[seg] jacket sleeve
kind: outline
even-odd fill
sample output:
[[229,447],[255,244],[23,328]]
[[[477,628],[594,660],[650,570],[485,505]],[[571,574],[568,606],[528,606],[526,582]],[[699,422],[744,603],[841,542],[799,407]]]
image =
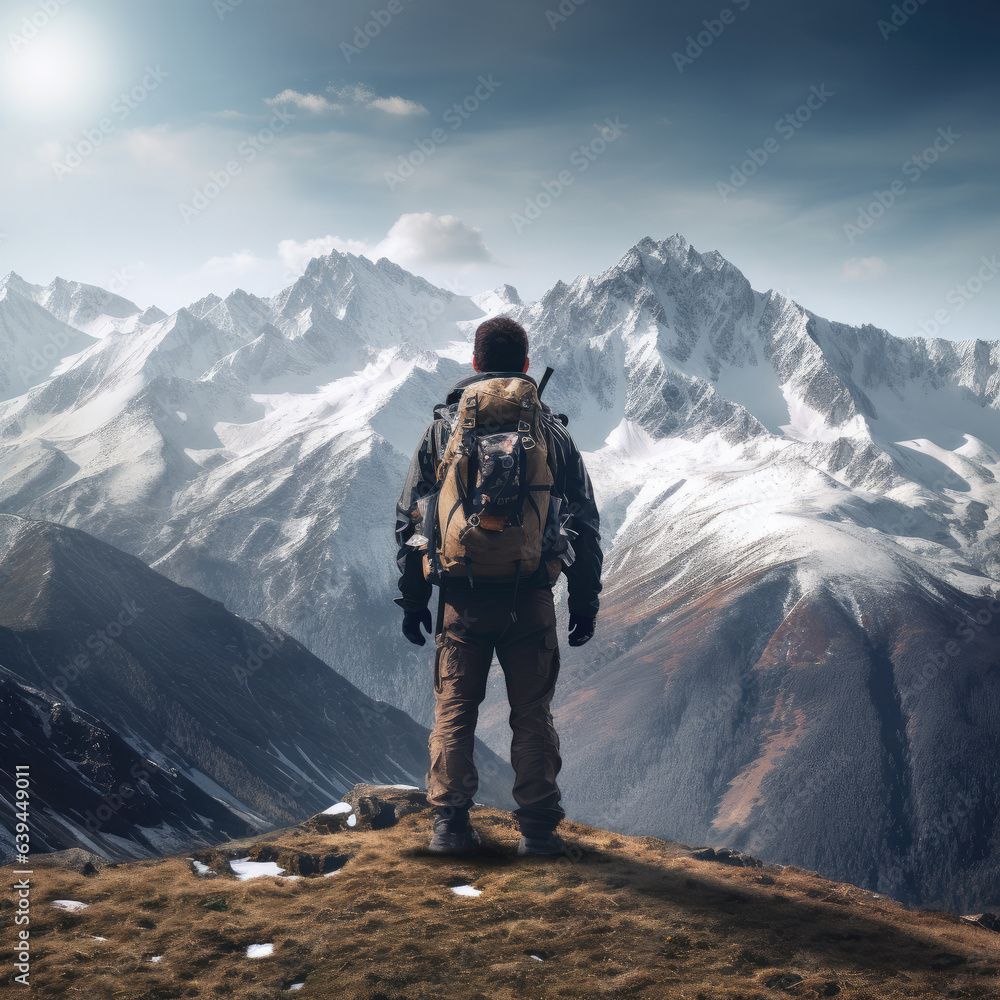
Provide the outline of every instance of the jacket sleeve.
[[416,449],[410,464],[408,474],[396,507],[396,520],[395,535],[398,548],[397,563],[400,575],[398,586],[401,596],[393,601],[405,611],[420,611],[428,605],[433,589],[432,585],[424,578],[422,564],[422,552],[405,544],[414,535],[417,500],[431,492],[436,482],[437,450],[437,425],[440,421],[435,421],[428,428]]
[[567,526],[579,534],[572,540],[576,558],[572,564],[564,568],[568,583],[568,606],[570,613],[591,617],[598,615],[603,555],[600,543],[600,518],[590,478],[579,450],[570,435],[564,432],[567,445],[565,455],[565,479],[564,492],[572,518]]

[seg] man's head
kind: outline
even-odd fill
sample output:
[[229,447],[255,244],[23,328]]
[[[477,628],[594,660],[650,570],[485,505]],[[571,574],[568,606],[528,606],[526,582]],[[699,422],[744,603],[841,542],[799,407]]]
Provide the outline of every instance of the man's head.
[[476,330],[474,345],[473,366],[476,372],[513,371],[527,372],[528,367],[528,342],[526,333],[522,326],[508,316],[498,316],[485,321]]

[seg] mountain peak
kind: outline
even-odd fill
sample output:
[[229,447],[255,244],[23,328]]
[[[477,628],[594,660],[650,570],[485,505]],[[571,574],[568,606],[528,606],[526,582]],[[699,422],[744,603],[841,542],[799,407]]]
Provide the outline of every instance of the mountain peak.
[[[44,995],[56,995],[69,979],[91,995],[112,995],[117,970],[136,961],[135,921],[143,917],[142,951],[163,961],[142,963],[145,996],[181,993],[195,957],[199,995],[252,995],[236,986],[254,961],[254,996],[304,988],[306,996],[382,997],[425,996],[573,998],[715,996],[942,996],[957,983],[970,984],[968,995],[984,995],[996,970],[996,936],[987,917],[965,919],[931,910],[909,911],[891,899],[798,867],[767,864],[738,851],[702,849],[650,836],[626,836],[572,821],[559,825],[565,851],[550,858],[516,856],[519,832],[511,812],[475,803],[469,817],[485,844],[479,855],[436,857],[426,851],[432,818],[424,790],[416,787],[357,783],[342,799],[298,825],[154,860],[109,866],[91,855],[31,856],[31,868],[42,868],[46,895],[81,903],[74,914],[42,904],[32,911],[32,927],[46,943],[46,960],[32,967],[32,984]],[[336,928],[336,956],[331,962],[330,927]],[[223,914],[238,901],[239,920]]]
[[676,233],[664,239],[657,240],[650,236],[646,236],[634,245],[633,249],[646,254],[652,254],[665,251],[677,256],[686,254],[692,249],[692,245],[681,233]]
[[11,270],[0,282],[0,291],[8,289],[16,293],[33,299],[35,294],[42,291],[41,286],[34,285],[28,282],[15,272]]
[[167,313],[155,305],[151,305],[139,315],[137,323],[143,325],[150,325],[163,319],[167,318]]
[[513,286],[505,283],[492,290],[472,295],[472,301],[488,315],[495,315],[503,312],[512,307],[524,306],[517,289]]
[[185,307],[188,312],[202,319],[209,312],[222,302],[222,298],[214,293],[209,294]]

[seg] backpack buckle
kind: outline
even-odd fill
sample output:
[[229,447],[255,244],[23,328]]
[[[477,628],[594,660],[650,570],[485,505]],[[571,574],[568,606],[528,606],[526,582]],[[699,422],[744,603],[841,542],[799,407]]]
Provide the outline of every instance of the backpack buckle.
[[531,430],[531,426],[529,422],[522,420],[518,421],[518,431],[522,433],[528,432]]
[[535,447],[535,443],[533,439],[529,436],[524,436],[521,440],[522,446],[525,450],[529,450]]
[[464,401],[463,410],[465,415],[463,418],[461,426],[464,428],[474,428],[476,425],[476,418],[478,407],[478,393],[473,393]]

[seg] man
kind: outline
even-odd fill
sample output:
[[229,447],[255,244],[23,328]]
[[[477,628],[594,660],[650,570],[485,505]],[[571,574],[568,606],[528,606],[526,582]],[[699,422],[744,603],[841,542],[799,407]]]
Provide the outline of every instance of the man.
[[[560,854],[566,848],[554,830],[565,814],[556,778],[562,763],[550,708],[560,664],[552,586],[561,567],[568,577],[571,646],[581,646],[593,636],[599,604],[602,561],[598,513],[590,480],[579,451],[566,428],[568,419],[542,403],[538,420],[552,477],[551,493],[563,501],[562,510],[573,515],[563,526],[575,532],[568,556],[551,564],[540,562],[537,571],[509,580],[448,576],[440,596],[435,657],[435,724],[429,743],[428,799],[435,813],[431,852],[456,855],[477,850],[480,838],[469,822],[469,808],[479,784],[473,759],[474,733],[495,650],[505,675],[512,731],[511,762],[516,775],[513,792],[520,831],[519,856]],[[422,646],[433,625],[428,603],[432,592],[421,550],[406,543],[414,536],[420,500],[437,490],[438,464],[446,449],[464,387],[497,376],[530,381],[527,334],[516,321],[502,316],[483,322],[475,333],[473,375],[454,385],[417,447],[397,507],[396,533],[401,597],[395,601],[404,611],[402,630],[408,640]]]

